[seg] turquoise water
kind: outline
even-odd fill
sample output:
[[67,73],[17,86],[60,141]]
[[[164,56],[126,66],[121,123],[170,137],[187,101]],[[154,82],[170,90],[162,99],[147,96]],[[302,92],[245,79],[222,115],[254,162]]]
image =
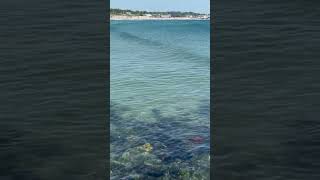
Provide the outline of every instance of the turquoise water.
[[210,136],[209,128],[210,72],[210,32],[209,21],[112,21],[110,27],[111,53],[111,175],[113,179],[125,178],[148,179],[209,179],[209,156],[210,146],[209,142]]

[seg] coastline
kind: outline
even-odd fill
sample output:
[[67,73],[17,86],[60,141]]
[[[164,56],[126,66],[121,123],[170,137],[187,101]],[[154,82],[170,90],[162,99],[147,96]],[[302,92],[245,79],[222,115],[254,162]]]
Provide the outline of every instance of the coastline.
[[167,17],[169,18],[165,17],[156,17],[140,16],[127,16],[115,15],[111,15],[110,18],[110,20],[210,20],[210,19],[189,17]]

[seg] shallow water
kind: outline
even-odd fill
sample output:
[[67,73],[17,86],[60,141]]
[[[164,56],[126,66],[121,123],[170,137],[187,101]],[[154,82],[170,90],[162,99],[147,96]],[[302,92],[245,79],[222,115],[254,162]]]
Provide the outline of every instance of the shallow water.
[[[110,26],[111,62],[111,152],[111,175],[112,179],[139,177],[137,178],[178,179],[208,179],[209,169],[210,134],[209,129],[210,57],[210,39],[210,29],[208,21],[112,21]],[[147,152],[142,146],[149,142],[153,149]]]

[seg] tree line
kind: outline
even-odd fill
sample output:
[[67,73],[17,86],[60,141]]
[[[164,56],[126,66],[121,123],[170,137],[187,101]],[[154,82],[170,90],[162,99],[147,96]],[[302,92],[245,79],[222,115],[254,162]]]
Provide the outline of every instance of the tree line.
[[205,14],[196,13],[192,12],[183,12],[177,11],[159,12],[155,12],[141,11],[137,11],[122,9],[110,9],[111,16],[112,15],[119,15],[130,14],[136,16],[142,16],[146,14],[157,15],[166,15],[170,14],[173,17],[178,17],[195,16],[200,16]]

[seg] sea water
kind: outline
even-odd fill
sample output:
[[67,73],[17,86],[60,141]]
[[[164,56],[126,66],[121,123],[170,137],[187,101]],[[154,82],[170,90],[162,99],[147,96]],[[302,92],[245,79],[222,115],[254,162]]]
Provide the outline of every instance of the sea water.
[[[210,73],[210,30],[209,21],[151,21],[111,21],[110,28],[110,47],[111,59],[110,72],[111,80],[110,84],[111,96],[111,177],[115,179],[126,178],[150,179],[154,178],[165,179],[208,179],[209,173],[210,134],[209,130]],[[145,144],[150,144],[151,150],[146,148]]]

